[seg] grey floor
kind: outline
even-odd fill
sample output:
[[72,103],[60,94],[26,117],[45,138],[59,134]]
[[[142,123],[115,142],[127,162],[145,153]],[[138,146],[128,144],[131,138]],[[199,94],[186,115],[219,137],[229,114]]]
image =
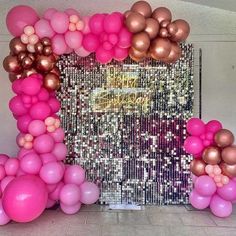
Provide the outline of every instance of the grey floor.
[[64,214],[59,210],[48,210],[39,218],[33,222],[25,224],[21,224],[13,222],[5,226],[0,226],[0,236],[56,236],[60,235],[73,236],[165,236],[231,236],[236,236],[236,206],[233,213],[228,219],[221,219],[213,216],[208,210],[204,211],[197,211],[189,206],[167,206],[159,207],[155,206],[149,207],[145,207],[140,211],[114,210],[109,210],[107,206],[91,205],[93,206],[83,206],[81,210],[78,214],[70,216]]

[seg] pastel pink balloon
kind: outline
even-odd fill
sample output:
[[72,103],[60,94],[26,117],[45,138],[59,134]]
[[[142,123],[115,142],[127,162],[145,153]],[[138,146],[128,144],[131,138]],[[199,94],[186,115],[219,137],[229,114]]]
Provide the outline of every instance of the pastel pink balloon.
[[58,99],[54,98],[50,98],[48,101],[48,105],[49,105],[53,113],[56,113],[60,110],[61,106],[60,101]]
[[4,208],[3,210],[2,199],[0,199],[0,225],[4,225],[10,222],[11,219],[9,218],[5,212]]
[[31,123],[32,119],[30,115],[26,114],[27,115],[24,115],[20,117],[19,118],[17,121],[17,127],[19,131],[23,133],[27,133],[28,131],[29,124]]
[[99,46],[100,44],[98,37],[94,34],[90,33],[86,35],[85,34],[82,42],[82,44],[83,48],[89,52],[95,52]]
[[17,94],[18,95],[22,94],[22,89],[20,88],[22,88],[21,84],[23,80],[22,79],[19,79],[15,80],[12,84],[12,88],[13,92]]
[[63,35],[57,34],[52,38],[52,44],[53,52],[58,55],[62,55],[66,52],[67,48],[67,44],[66,43]]
[[57,143],[54,145],[54,149],[52,150],[52,154],[56,157],[58,161],[62,161],[65,160],[67,153],[67,148],[65,144],[63,143]]
[[36,137],[37,136],[39,136],[45,133],[46,133],[46,127],[45,123],[41,120],[34,120],[29,124],[28,128],[28,132],[32,135]]
[[131,47],[132,35],[133,34],[126,29],[128,28],[123,27],[119,33],[118,36],[119,37],[118,46],[122,48],[127,48]]
[[28,149],[30,150],[22,148],[19,150],[19,151],[17,156],[19,160],[25,155],[29,153],[35,153],[33,149]]
[[48,9],[44,12],[43,17],[48,20],[50,20],[51,19],[53,14],[57,12],[58,11],[54,8],[50,8]]
[[89,24],[90,29],[93,34],[97,34],[97,35],[101,34],[104,30],[104,23],[105,15],[103,14],[97,14],[93,15],[90,19]]
[[200,195],[205,196],[212,196],[216,191],[217,190],[216,185],[213,179],[207,175],[203,175],[199,177],[198,177],[195,182],[195,189]]
[[4,177],[5,179],[6,173],[5,169],[3,165],[0,165],[0,182]]
[[90,52],[86,50],[85,50],[83,46],[81,46],[81,47],[76,49],[75,52],[78,56],[82,57],[86,57],[91,54],[90,53]]
[[3,207],[7,215],[13,220],[17,222],[29,222],[35,219],[41,215],[45,208],[47,203],[48,195],[45,185],[39,177],[32,175],[26,175],[18,177],[11,182],[7,187],[4,193],[2,201],[3,203]]
[[49,194],[49,198],[53,200],[58,201],[60,196],[61,189],[63,188],[64,184],[63,182],[59,182],[57,185],[56,189],[51,193]]
[[190,194],[189,200],[192,206],[196,208],[197,209],[202,210],[208,207],[210,203],[211,199],[211,197],[202,196],[195,190],[193,190]]
[[56,12],[52,15],[51,19],[50,24],[51,22],[51,26],[54,31],[59,34],[63,34],[68,30],[69,24],[69,18],[67,14],[63,12]]
[[194,136],[198,136],[205,133],[205,125],[203,121],[201,119],[197,118],[191,118],[187,123],[187,132],[192,135]]
[[40,92],[37,94],[38,100],[41,101],[47,101],[49,98],[49,93],[45,88],[41,88]]
[[85,180],[85,171],[81,166],[77,165],[71,165],[73,166],[68,166],[65,171],[64,176],[64,182],[67,184],[72,184],[81,185]]
[[39,102],[35,104],[31,107],[30,112],[31,117],[36,120],[44,120],[45,118],[49,117],[51,113],[51,109],[48,103],[44,102]]
[[122,61],[126,59],[127,58],[129,54],[128,49],[124,48],[116,47],[112,50],[114,50],[114,59],[118,61]]
[[194,155],[202,152],[204,148],[202,141],[199,137],[191,136],[187,138],[184,143],[184,147],[187,153],[191,154],[195,154]]
[[46,206],[47,209],[52,208],[57,202],[56,201],[49,198],[48,199]]
[[71,205],[67,205],[62,202],[60,202],[60,206],[62,211],[66,214],[70,215],[75,214],[80,210],[81,206],[81,202],[79,202],[75,204],[70,206]]
[[60,201],[66,205],[72,206],[79,202],[80,196],[80,190],[78,186],[74,184],[65,184],[61,190],[60,193]]
[[114,54],[113,50],[109,50],[109,51],[104,49],[103,47],[99,47],[96,51],[96,60],[101,63],[104,64],[111,62],[112,58],[113,58]]
[[85,182],[80,185],[80,199],[81,203],[88,204],[92,204],[96,202],[99,198],[99,189],[97,185],[91,182]]
[[5,165],[6,162],[9,158],[10,157],[4,154],[0,154],[0,165]]
[[90,33],[91,31],[89,25],[90,17],[88,16],[83,17],[82,19],[84,23],[84,27],[82,31],[82,32],[84,35]]
[[212,132],[214,134],[219,131],[219,130],[223,128],[222,124],[217,120],[213,120],[209,121],[206,125],[206,129],[208,132]]
[[55,142],[63,142],[65,137],[65,133],[63,129],[62,128],[58,128],[53,132],[49,133],[50,136],[52,136]]
[[67,45],[67,49],[65,53],[63,54],[70,54],[75,50],[72,49],[68,46]]
[[69,47],[73,49],[77,49],[77,48],[81,47],[82,43],[83,37],[82,33],[78,31],[67,31],[65,34],[65,39],[66,43]]
[[47,38],[52,38],[55,34],[55,33],[50,24],[48,20],[44,19],[41,19],[35,24],[34,29],[35,27],[35,32],[39,37],[40,38],[49,37]]
[[236,182],[232,181],[234,180],[229,180],[229,183],[220,188],[217,189],[217,194],[223,199],[227,201],[232,201],[236,200]]
[[2,194],[5,190],[5,189],[12,180],[16,178],[13,176],[6,176],[3,180],[2,178],[1,184],[1,188]]
[[44,165],[43,166],[40,171],[40,176],[43,181],[48,184],[55,184],[57,183],[63,178],[64,170],[60,163],[56,162],[50,162]]
[[76,10],[72,8],[69,8],[64,11],[68,16],[75,15],[79,16],[78,10],[77,12]]
[[26,78],[21,82],[21,85],[22,89],[21,87],[22,92],[28,95],[35,95],[39,93],[42,85],[42,81],[41,81],[36,77],[31,76]]
[[16,175],[17,172],[19,168],[20,164],[19,165],[19,160],[15,158],[10,158],[6,161],[5,165],[5,169],[6,175],[10,175],[12,176]]
[[10,100],[9,105],[9,107],[12,112],[13,113],[18,116],[21,116],[27,114],[28,110],[24,105],[23,100],[22,102],[21,96],[18,95],[14,97]]
[[6,19],[6,24],[9,32],[14,36],[19,36],[23,33],[24,29],[24,27],[30,25],[34,25],[38,20],[39,19],[37,14],[35,10],[29,6],[21,5],[20,5],[13,7],[8,13]]
[[33,145],[34,148],[36,152],[40,154],[47,153],[51,152],[54,148],[55,144],[53,139],[50,135],[46,134],[42,134],[44,135],[41,135],[35,138]]
[[42,162],[40,158],[37,154],[33,153],[28,153],[30,154],[27,154],[22,158],[20,162],[20,166],[23,171],[28,174],[38,174],[42,166]]
[[44,153],[46,154],[41,154],[40,157],[43,164],[44,165],[50,162],[56,162],[57,160],[55,156],[51,153]]
[[218,217],[224,218],[230,216],[232,212],[232,203],[223,199],[219,196],[217,194],[212,197],[210,205],[210,208],[213,214]]
[[105,16],[103,24],[105,32],[110,33],[117,33],[121,30],[123,23],[121,17],[117,14],[115,13],[113,14],[113,13]]

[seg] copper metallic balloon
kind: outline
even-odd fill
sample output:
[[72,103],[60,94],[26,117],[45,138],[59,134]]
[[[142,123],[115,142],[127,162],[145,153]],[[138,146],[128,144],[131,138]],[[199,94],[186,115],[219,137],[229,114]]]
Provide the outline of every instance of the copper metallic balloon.
[[166,28],[161,28],[159,33],[160,37],[165,38],[166,38],[170,35],[169,34]]
[[49,72],[56,74],[58,76],[60,76],[60,71],[58,67],[56,66],[54,66],[52,70]]
[[161,22],[160,25],[162,28],[166,28],[170,23],[170,21],[166,20],[165,20]]
[[35,61],[35,57],[34,54],[30,53],[28,53],[27,57],[28,55],[29,59],[30,57],[33,62]]
[[181,19],[171,22],[175,24],[177,28],[177,32],[173,35],[172,40],[178,42],[180,42],[186,40],[189,35],[190,31],[190,27],[188,23],[184,20]]
[[171,50],[168,56],[164,59],[163,60],[164,62],[169,63],[174,63],[179,59],[180,59],[182,52],[181,48],[180,47],[177,43],[173,42],[171,44]]
[[41,42],[37,42],[39,43],[36,43],[34,47],[35,49],[35,53],[40,54],[44,53],[43,52],[44,47],[42,43]]
[[137,33],[143,31],[145,29],[146,25],[146,20],[143,15],[142,15],[138,13],[133,12],[129,14],[125,21],[125,23],[129,31],[133,33]]
[[220,164],[220,166],[224,175],[226,175],[231,178],[236,177],[236,165],[229,165],[223,162],[223,163]]
[[204,161],[195,159],[191,161],[190,165],[190,169],[193,174],[197,176],[200,176],[206,174],[205,170],[206,164]]
[[22,43],[20,38],[19,37],[15,37],[17,38],[13,38],[10,42],[9,45],[11,52],[12,52],[16,55],[17,55],[21,52],[25,52],[26,50],[26,45]]
[[52,91],[58,90],[60,87],[60,82],[59,78],[56,74],[52,73],[49,73],[45,75],[44,80],[44,87],[49,90]]
[[154,39],[151,44],[150,50],[150,54],[152,58],[156,60],[160,60],[166,58],[169,54],[171,50],[171,42],[167,39],[159,37],[155,39]]
[[131,58],[133,60],[137,62],[141,61],[146,58],[147,54],[144,50],[144,52],[141,52],[131,47],[129,51],[129,55]]
[[55,60],[54,56],[47,56],[41,55],[37,57],[36,62],[36,69],[40,71],[45,73],[51,71],[53,68],[55,64]]
[[17,74],[21,72],[22,70],[22,68],[18,60],[17,56],[12,56],[10,55],[6,57],[3,62],[3,66],[6,71],[10,73],[15,73]]
[[152,13],[152,9],[149,3],[145,1],[139,1],[135,3],[134,3],[131,8],[131,11],[139,13],[145,17],[146,18],[147,18],[151,17]]
[[234,141],[234,136],[232,132],[226,129],[222,129],[220,130],[215,134],[214,139],[214,140],[218,147],[224,148],[225,147],[232,145]]
[[211,146],[213,147],[207,147],[204,151],[202,157],[204,161],[208,164],[215,165],[220,163],[221,161],[221,152],[219,148],[217,147],[215,147]]
[[33,60],[29,57],[28,56],[26,57],[22,60],[22,66],[24,69],[28,69],[31,68],[32,64],[33,64]]
[[52,47],[50,46],[45,46],[43,49],[43,54],[46,56],[48,56],[52,54],[53,52]]
[[18,55],[18,60],[21,61],[27,56],[27,53],[25,52],[20,52]]
[[148,49],[150,45],[150,39],[147,33],[145,32],[140,32],[142,33],[138,33],[133,36],[132,41],[132,47],[139,51],[144,52],[146,52]]
[[18,79],[22,77],[21,76],[20,74],[15,74],[9,73],[9,79],[12,83],[13,82]]
[[41,39],[41,43],[45,46],[51,46],[51,42],[50,38],[45,37]]
[[131,13],[133,12],[129,10],[128,9],[125,13],[124,11],[124,17],[127,18],[130,14]]
[[157,8],[153,11],[152,16],[152,18],[156,19],[160,24],[161,22],[166,20],[167,21],[171,22],[172,18],[172,14],[171,14],[170,10],[164,7],[161,7]]
[[176,24],[172,22],[173,23],[168,24],[167,27],[168,33],[172,36],[176,34],[178,30],[177,25]]
[[36,69],[32,68],[28,69],[27,69],[23,71],[22,76],[23,77],[27,77],[33,74],[37,74],[37,73]]
[[222,158],[226,164],[233,165],[235,165],[236,163],[236,146],[230,146],[225,148],[224,148],[222,152]]
[[148,18],[147,20],[146,18],[146,26],[144,30],[149,36],[150,39],[153,39],[158,35],[159,31],[159,25],[158,21],[152,18]]

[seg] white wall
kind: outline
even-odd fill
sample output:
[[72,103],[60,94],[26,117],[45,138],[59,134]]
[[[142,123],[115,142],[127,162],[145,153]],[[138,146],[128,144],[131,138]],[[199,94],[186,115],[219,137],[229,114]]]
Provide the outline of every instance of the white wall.
[[[197,94],[198,68],[197,53],[199,48],[202,48],[203,52],[203,119],[207,120],[212,119],[218,119],[222,121],[225,127],[231,129],[236,135],[236,107],[233,105],[236,100],[236,94],[234,91],[236,87],[236,29],[235,25],[236,19],[236,13],[219,9],[206,7],[177,0],[161,0],[157,1],[153,0],[149,1],[153,7],[165,6],[172,10],[174,18],[182,18],[187,20],[191,26],[191,35],[187,41],[194,43],[196,54],[195,78],[196,82],[196,92]],[[66,0],[68,1],[60,0],[0,0],[0,23],[1,27],[0,32],[0,61],[2,62],[4,58],[9,52],[8,47],[8,43],[11,37],[8,33],[5,24],[5,18],[7,13],[12,6],[23,4],[31,5],[41,13],[46,9],[50,7],[56,7],[62,10],[71,7],[77,9],[83,15],[92,14],[96,12],[126,11],[134,1],[124,0]],[[15,143],[15,139],[17,132],[16,127],[16,123],[8,108],[8,102],[13,95],[10,88],[11,85],[8,79],[7,73],[0,66],[0,152],[15,156],[17,148]],[[198,102],[196,98],[195,114],[198,115]]]

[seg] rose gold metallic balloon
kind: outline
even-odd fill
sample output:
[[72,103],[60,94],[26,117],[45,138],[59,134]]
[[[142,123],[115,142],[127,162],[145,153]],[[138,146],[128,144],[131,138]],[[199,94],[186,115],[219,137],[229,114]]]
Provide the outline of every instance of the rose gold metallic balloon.
[[35,47],[35,52],[38,54],[42,54],[43,53],[43,49],[44,47],[42,43],[41,42],[37,42],[39,43],[35,44],[34,49]]
[[44,80],[44,87],[49,90],[52,91],[58,90],[60,87],[60,82],[59,78],[56,74],[52,73],[49,73],[45,75]]
[[12,83],[13,82],[21,77],[21,75],[19,74],[15,74],[9,73],[9,79]]
[[45,37],[41,39],[41,44],[42,42],[43,46],[51,46],[51,40],[49,38]]
[[50,46],[45,46],[43,49],[43,54],[46,56],[48,56],[52,54],[53,52],[52,47]]
[[149,3],[145,1],[139,1],[135,3],[134,3],[131,8],[131,11],[139,13],[145,17],[145,18],[149,18],[152,14],[152,9]]
[[18,60],[21,62],[27,55],[27,53],[25,52],[20,52],[18,55]]
[[236,146],[230,146],[225,148],[224,148],[222,152],[222,158],[226,164],[233,165],[235,165],[236,163]]
[[197,176],[200,176],[206,174],[205,170],[206,164],[205,165],[204,161],[195,159],[191,161],[190,165],[190,169],[193,174]]
[[125,23],[129,31],[133,33],[137,33],[143,31],[145,29],[146,25],[146,20],[143,15],[142,15],[138,13],[133,12],[131,13],[130,13],[126,19]]
[[172,40],[178,42],[180,42],[186,40],[189,35],[190,31],[190,27],[188,23],[184,20],[181,19],[171,22],[175,24],[177,28],[177,32],[173,35]]
[[165,20],[161,22],[160,25],[162,28],[166,28],[170,23],[170,21],[166,20]]
[[221,161],[221,153],[219,148],[215,147],[211,146],[213,147],[207,147],[204,151],[202,157],[204,161],[208,164],[215,165],[220,163]]
[[133,12],[129,10],[128,10],[124,13],[124,17],[127,18],[130,14],[131,13]]
[[168,33],[172,36],[176,34],[178,30],[177,25],[176,24],[172,22],[173,23],[168,24],[167,27]]
[[129,57],[130,55],[131,59],[137,62],[141,61],[146,58],[147,54],[146,52],[141,52],[133,48],[130,48],[129,53]]
[[60,71],[58,67],[56,66],[54,66],[52,70],[49,72],[56,74],[58,76],[60,76]]
[[6,57],[3,62],[3,66],[6,71],[10,73],[14,73],[19,74],[22,70],[22,68],[17,58],[17,56],[12,56],[10,55]]
[[169,63],[175,63],[181,56],[182,51],[180,47],[177,43],[173,42],[171,44],[171,50],[168,56],[164,59],[163,60],[164,62]]
[[172,14],[171,14],[170,10],[164,7],[158,7],[160,8],[156,8],[153,12],[152,14],[152,18],[156,19],[159,23],[160,23],[165,20],[171,22],[172,18]]
[[28,57],[31,58],[31,59],[34,63],[35,60],[35,58],[34,54],[30,53],[28,53]]
[[165,38],[167,38],[169,36],[168,32],[166,28],[161,28],[159,33],[160,37]]
[[20,38],[19,37],[15,37],[17,38],[13,38],[10,42],[9,45],[11,52],[15,54],[16,55],[17,55],[21,52],[25,52],[26,50],[26,45],[22,43]]
[[33,62],[33,60],[29,57],[28,56],[26,57],[22,60],[22,66],[24,69],[28,69],[32,66]]
[[224,148],[225,147],[232,145],[234,141],[234,136],[232,132],[226,129],[222,129],[220,130],[215,134],[214,139],[214,140],[218,147]]
[[40,71],[45,73],[51,71],[53,68],[55,64],[55,60],[54,56],[45,56],[41,55],[37,57],[36,62],[36,69]]
[[138,33],[133,36],[132,41],[132,47],[139,51],[144,52],[146,52],[148,49],[150,45],[150,40],[148,34],[145,32],[140,32],[142,33]]
[[236,165],[229,165],[225,163],[221,163],[220,166],[222,170],[223,174],[224,174],[231,178],[236,177]]
[[33,74],[36,74],[39,73],[35,70],[37,69],[31,68],[30,69],[24,70],[22,74],[22,77],[27,77]]
[[159,37],[159,38],[154,39],[151,44],[150,50],[150,54],[152,58],[156,60],[160,60],[166,58],[169,54],[171,50],[171,43],[168,39],[162,38]]
[[159,24],[157,20],[156,22],[156,20],[152,18],[148,18],[147,20],[146,18],[146,26],[144,30],[149,36],[150,39],[153,39],[158,35],[159,31]]

